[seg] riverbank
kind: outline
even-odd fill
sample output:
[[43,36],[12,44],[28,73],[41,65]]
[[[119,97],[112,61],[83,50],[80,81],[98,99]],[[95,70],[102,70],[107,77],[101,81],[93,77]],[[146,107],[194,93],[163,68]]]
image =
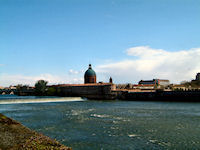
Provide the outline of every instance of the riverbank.
[[200,102],[200,91],[164,91],[146,92],[134,92],[126,91],[118,95],[119,99],[121,100],[138,101],[151,101],[172,102]]
[[61,144],[55,140],[51,139],[48,137],[31,130],[18,122],[5,116],[2,114],[0,114],[0,150],[3,149],[22,150],[27,149],[25,150],[32,149],[44,149],[63,150],[72,150],[72,149]]

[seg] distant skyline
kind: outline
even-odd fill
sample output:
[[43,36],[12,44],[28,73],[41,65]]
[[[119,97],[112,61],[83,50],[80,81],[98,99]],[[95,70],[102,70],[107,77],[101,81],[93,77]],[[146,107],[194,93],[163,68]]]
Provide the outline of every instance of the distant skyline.
[[46,79],[50,84],[67,83],[83,83],[83,76],[90,62],[97,75],[97,81],[108,82],[111,75],[114,83],[136,83],[140,80],[152,79],[155,78],[168,79],[173,83],[178,83],[185,80],[190,80],[195,78],[197,72],[200,72],[200,0],[83,0],[0,0],[0,86],[6,86],[20,84],[26,84],[33,85],[38,79]]

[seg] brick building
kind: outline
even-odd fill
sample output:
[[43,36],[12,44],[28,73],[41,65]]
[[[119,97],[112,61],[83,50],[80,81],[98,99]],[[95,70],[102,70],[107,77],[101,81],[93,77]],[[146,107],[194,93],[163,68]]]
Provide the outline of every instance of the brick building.
[[154,79],[152,80],[143,80],[139,81],[139,83],[137,84],[142,85],[149,85],[162,86],[166,87],[167,86],[170,84],[169,80],[158,79]]

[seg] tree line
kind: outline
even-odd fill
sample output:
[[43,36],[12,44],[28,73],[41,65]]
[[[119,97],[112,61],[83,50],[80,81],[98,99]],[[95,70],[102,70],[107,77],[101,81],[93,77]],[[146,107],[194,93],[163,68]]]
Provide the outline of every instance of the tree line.
[[35,87],[33,88],[32,89],[29,85],[25,85],[19,84],[17,85],[16,88],[18,95],[29,95],[44,96],[54,96],[59,95],[59,89],[58,91],[55,87],[49,86],[47,86],[48,82],[48,81],[43,80],[39,80],[35,83]]

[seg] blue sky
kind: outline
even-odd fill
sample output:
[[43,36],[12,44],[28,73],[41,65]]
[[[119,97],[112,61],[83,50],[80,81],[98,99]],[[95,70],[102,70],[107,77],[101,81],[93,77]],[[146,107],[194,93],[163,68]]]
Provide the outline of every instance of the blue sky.
[[[35,80],[42,78],[46,79],[51,83],[81,83],[84,72],[88,67],[88,63],[92,63],[93,67],[97,72],[98,80],[107,81],[109,76],[113,76],[113,80],[117,83],[134,83],[141,79],[164,78],[168,78],[173,82],[192,79],[196,72],[200,71],[200,65],[198,61],[200,44],[200,0],[83,0],[0,0],[0,86],[6,86],[20,83],[27,84],[34,84]],[[142,52],[146,50],[150,57],[146,56],[146,52],[141,55],[135,55],[135,50]],[[154,57],[151,52],[156,53],[162,50],[162,57]],[[166,68],[164,72],[161,66],[154,65],[162,63]],[[181,60],[182,63],[174,68],[174,64],[179,64]],[[170,60],[176,56],[178,60]],[[134,51],[132,56],[129,51]],[[127,65],[130,60],[131,64]],[[145,67],[140,67],[146,64]],[[154,59],[155,62],[150,61]]]

